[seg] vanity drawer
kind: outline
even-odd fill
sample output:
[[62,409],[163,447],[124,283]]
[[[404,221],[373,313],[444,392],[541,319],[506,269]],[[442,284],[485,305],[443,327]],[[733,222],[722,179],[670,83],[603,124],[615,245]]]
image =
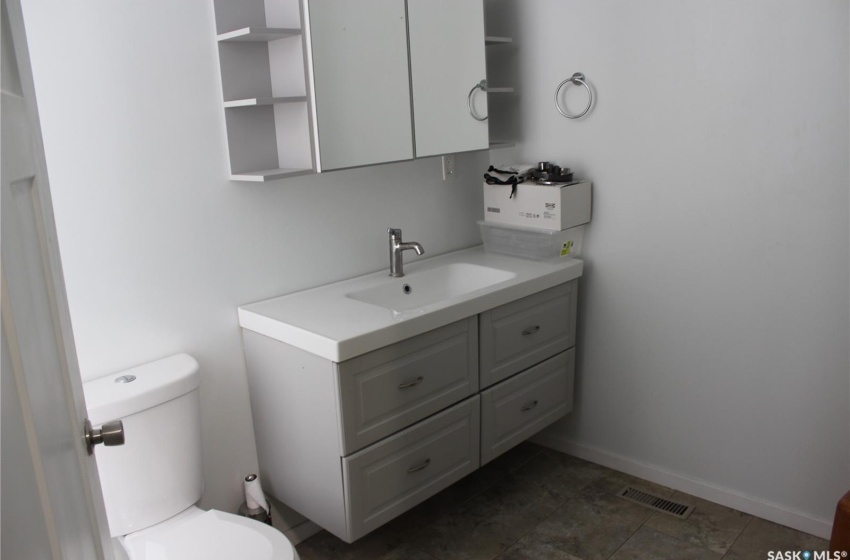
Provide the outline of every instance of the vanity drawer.
[[477,469],[479,465],[479,445],[480,413],[479,396],[475,395],[465,401],[351,456],[342,458],[342,467],[347,499],[350,539],[354,540],[385,523]]
[[480,337],[480,387],[485,388],[575,345],[575,329],[577,290],[577,281],[571,281],[482,313],[479,317]]
[[477,318],[472,317],[337,364],[338,382],[341,413],[341,456],[348,455],[406,427],[475,393],[478,389],[478,355]]
[[520,443],[572,410],[574,377],[574,357],[575,349],[571,348],[509,379],[481,392],[481,465],[486,463]]

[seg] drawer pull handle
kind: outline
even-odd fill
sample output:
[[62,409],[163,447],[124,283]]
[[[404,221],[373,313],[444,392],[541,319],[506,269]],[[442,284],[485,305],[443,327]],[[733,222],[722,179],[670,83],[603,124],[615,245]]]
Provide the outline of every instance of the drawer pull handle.
[[526,329],[522,331],[522,336],[527,336],[535,333],[539,331],[540,329],[540,325],[536,325],[534,326]]
[[429,466],[431,461],[430,458],[426,458],[421,464],[411,468],[407,469],[407,473],[411,474],[422,470]]
[[417,378],[412,381],[404,383],[398,385],[398,389],[403,389],[412,387],[419,384],[424,380],[424,376],[418,376]]
[[527,404],[521,408],[522,413],[523,412],[528,411],[534,409],[538,404],[538,400],[531,401],[533,402]]

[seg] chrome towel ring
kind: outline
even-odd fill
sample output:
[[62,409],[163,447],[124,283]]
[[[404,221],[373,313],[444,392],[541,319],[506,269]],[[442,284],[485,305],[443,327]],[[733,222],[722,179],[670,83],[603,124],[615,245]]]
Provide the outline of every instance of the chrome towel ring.
[[488,119],[488,116],[480,117],[476,114],[472,106],[472,98],[474,93],[477,89],[481,89],[481,91],[486,93],[487,89],[487,84],[486,80],[482,80],[472,88],[469,92],[467,100],[468,110],[470,114],[475,120],[480,121],[484,121]]
[[[593,100],[593,93],[586,81],[585,75],[580,72],[576,72],[569,78],[560,83],[556,90],[554,98],[555,106],[559,113],[565,117],[571,119],[577,119],[585,115],[591,108]],[[576,85],[582,85],[588,91],[588,102],[586,107],[581,113],[574,115],[571,114],[561,107],[559,100],[559,95],[562,88],[570,82]]]

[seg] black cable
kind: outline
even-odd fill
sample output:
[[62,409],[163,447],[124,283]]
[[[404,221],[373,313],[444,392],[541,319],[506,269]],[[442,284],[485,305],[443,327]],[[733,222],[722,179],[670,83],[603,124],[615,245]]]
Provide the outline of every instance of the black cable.
[[[509,199],[514,197],[517,193],[517,185],[525,181],[525,178],[512,175],[505,180],[493,176],[488,173],[484,173],[484,178],[487,184],[492,185],[511,185],[511,191]],[[504,173],[493,168],[491,165],[488,171],[495,171],[500,173]]]

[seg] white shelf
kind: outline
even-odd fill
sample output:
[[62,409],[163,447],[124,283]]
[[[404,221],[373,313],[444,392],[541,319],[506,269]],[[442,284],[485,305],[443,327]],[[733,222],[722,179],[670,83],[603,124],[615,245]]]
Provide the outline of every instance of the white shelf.
[[288,177],[292,177],[316,173],[311,169],[276,168],[278,169],[273,169],[250,172],[246,172],[230,175],[231,180],[258,182],[264,182]]
[[[488,150],[495,150],[516,146],[514,141],[494,140],[492,136],[494,132],[504,138],[514,136],[509,130],[503,130],[509,122],[508,118],[501,115],[507,112],[516,112],[515,102],[516,98],[511,96],[489,99],[494,104],[489,107],[498,123],[494,126],[494,119],[490,120],[490,140]],[[510,71],[502,70],[506,62],[508,67],[512,66],[507,59],[514,50],[513,48],[504,49],[500,48],[487,49],[488,69],[487,82],[491,83],[501,81],[512,82]],[[493,35],[485,35],[485,46],[514,45],[513,37]],[[485,91],[489,94],[515,94],[515,87],[487,87]]]
[[485,45],[509,44],[513,42],[513,39],[509,37],[489,36],[485,36]]
[[296,96],[292,97],[274,97],[241,99],[223,102],[225,108],[243,107],[262,106],[283,103],[304,102],[307,100],[306,96]]
[[227,138],[230,181],[261,183],[315,173],[315,163],[311,151],[310,108],[309,89],[299,83],[306,78],[304,43],[307,34],[300,27],[300,1],[284,2],[269,0],[270,15],[266,13],[266,2],[262,0],[216,0],[214,8],[218,58],[222,88],[222,108]]
[[301,29],[285,28],[247,27],[221,34],[216,37],[219,42],[268,42],[283,38],[300,35]]

